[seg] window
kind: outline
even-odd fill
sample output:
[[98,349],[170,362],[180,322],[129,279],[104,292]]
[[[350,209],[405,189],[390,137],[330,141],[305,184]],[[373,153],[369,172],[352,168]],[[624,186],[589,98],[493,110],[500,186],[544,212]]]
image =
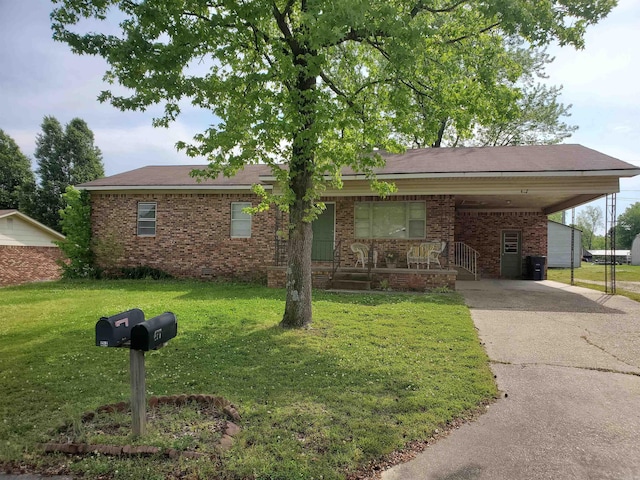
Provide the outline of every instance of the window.
[[355,238],[425,238],[426,218],[426,207],[424,202],[356,202],[355,207]]
[[137,228],[137,236],[156,236],[156,216],[157,204],[153,203],[139,202],[138,205]]
[[243,212],[243,209],[251,207],[251,203],[247,202],[233,202],[231,205],[231,238],[251,238],[251,215]]

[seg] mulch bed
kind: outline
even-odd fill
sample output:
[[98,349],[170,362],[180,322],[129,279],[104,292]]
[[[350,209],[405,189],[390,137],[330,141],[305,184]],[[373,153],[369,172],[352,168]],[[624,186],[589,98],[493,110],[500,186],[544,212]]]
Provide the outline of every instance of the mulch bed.
[[[147,413],[148,421],[155,421],[165,414],[160,407],[166,405],[181,408],[189,405],[196,406],[199,413],[203,419],[207,419],[209,428],[220,434],[220,438],[214,446],[215,451],[228,450],[233,444],[233,437],[237,435],[241,429],[234,421],[238,422],[240,418],[235,406],[222,397],[210,395],[176,395],[172,396],[149,397],[149,409]],[[42,445],[43,450],[47,453],[61,453],[73,455],[93,454],[97,453],[113,456],[139,456],[162,455],[171,458],[183,457],[188,458],[200,458],[209,455],[203,452],[170,448],[163,448],[147,445],[112,445],[80,443],[72,441],[74,425],[66,425],[58,429],[58,441],[52,441]],[[85,412],[81,418],[83,424],[90,424],[98,414],[123,413],[131,412],[129,402],[120,402],[113,404],[103,405],[94,412]],[[122,429],[122,425],[115,421],[101,426],[101,431],[106,434],[117,435]],[[189,426],[185,425],[184,435],[189,435]],[[172,434],[176,437],[181,436],[179,432]]]

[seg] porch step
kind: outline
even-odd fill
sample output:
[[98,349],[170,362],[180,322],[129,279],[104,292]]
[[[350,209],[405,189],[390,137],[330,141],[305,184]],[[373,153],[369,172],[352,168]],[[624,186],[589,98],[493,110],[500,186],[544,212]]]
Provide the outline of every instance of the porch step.
[[332,283],[332,288],[342,290],[371,290],[371,281],[365,280],[334,279]]
[[459,267],[454,267],[457,272],[456,281],[475,281],[476,279],[474,275],[467,270]]
[[362,273],[344,272],[336,272],[332,282],[332,288],[346,290],[371,290],[371,282],[367,274]]

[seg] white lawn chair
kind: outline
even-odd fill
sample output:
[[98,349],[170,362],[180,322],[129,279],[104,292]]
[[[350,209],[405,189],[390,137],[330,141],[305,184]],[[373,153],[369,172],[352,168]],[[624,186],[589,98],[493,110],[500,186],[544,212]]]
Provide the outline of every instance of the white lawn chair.
[[[362,243],[354,243],[350,245],[351,251],[355,253],[357,258],[355,266],[356,268],[359,262],[363,269],[367,265],[369,258],[369,245]],[[377,268],[377,251],[374,249],[372,253],[372,257],[374,268]]]
[[417,269],[419,269],[421,265],[426,265],[427,268],[430,268],[431,263],[436,263],[441,268],[439,257],[446,247],[446,242],[442,241],[432,241],[426,242],[411,247],[407,253],[407,264],[408,268],[411,268],[411,264],[415,264]]

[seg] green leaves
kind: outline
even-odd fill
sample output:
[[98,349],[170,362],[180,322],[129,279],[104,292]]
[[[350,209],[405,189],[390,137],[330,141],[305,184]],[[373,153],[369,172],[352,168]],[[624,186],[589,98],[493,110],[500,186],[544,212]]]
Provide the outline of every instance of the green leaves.
[[66,259],[59,262],[62,269],[64,278],[93,278],[95,274],[93,262],[94,258],[91,246],[91,209],[87,191],[81,192],[69,185],[63,195],[66,206],[60,212],[62,231],[66,236],[65,240],[55,242],[62,251]]
[[61,231],[59,212],[65,205],[62,196],[68,186],[83,183],[104,176],[104,171],[100,149],[94,145],[94,135],[84,120],[77,118],[73,119],[63,128],[59,121],[55,117],[45,116],[42,125],[42,133],[37,136],[35,157],[38,161],[38,168],[37,172],[40,178],[40,184],[36,190],[37,201],[31,214],[37,219],[51,228]]
[[[221,0],[212,5],[195,0],[56,0],[58,6],[52,14],[54,38],[69,44],[76,53],[102,55],[110,65],[107,78],[129,89],[126,94],[102,93],[99,98],[121,109],[143,110],[154,103],[164,105],[164,115],[154,120],[156,126],[168,126],[180,112],[180,101],[186,101],[215,115],[214,122],[190,141],[177,144],[190,155],[205,157],[210,163],[209,176],[232,175],[248,163],[269,164],[280,183],[279,205],[290,207],[290,226],[301,229],[300,235],[292,235],[291,251],[303,252],[311,234],[305,225],[314,218],[315,206],[328,185],[339,186],[343,167],[365,173],[378,193],[389,193],[391,187],[375,181],[374,169],[381,163],[372,153],[378,149],[396,150],[413,144],[439,146],[447,129],[452,129],[461,137],[469,137],[479,119],[508,117],[520,93],[509,83],[517,79],[517,63],[507,54],[506,39],[513,35],[535,46],[555,41],[580,47],[585,27],[605,16],[616,0],[490,0],[486,2],[449,0],[351,0],[345,3],[326,0],[256,0],[248,2]],[[107,19],[120,25],[117,34],[72,32],[82,18]],[[307,286],[310,292],[310,260],[291,269],[302,276],[287,283]],[[310,315],[310,294],[305,297]]]
[[26,203],[30,192],[32,192],[35,186],[35,178],[31,168],[31,163],[28,157],[23,154],[15,141],[10,136],[0,129],[0,209],[18,209],[22,203]]
[[[293,155],[301,154],[315,165],[313,184],[321,184],[326,173],[337,179],[342,166],[363,167],[374,148],[396,148],[398,138],[405,146],[418,137],[420,146],[435,143],[444,124],[464,134],[469,133],[475,119],[497,109],[504,110],[515,101],[517,92],[503,84],[500,77],[517,78],[517,65],[506,55],[504,33],[521,36],[531,43],[545,43],[553,39],[579,45],[584,27],[602,18],[615,4],[610,0],[519,1],[465,2],[398,2],[359,0],[348,2],[251,2],[243,4],[225,0],[210,8],[194,0],[136,2],[59,0],[52,16],[54,38],[69,43],[75,52],[101,55],[110,63],[108,78],[130,89],[126,96],[104,91],[99,98],[123,109],[144,109],[156,103],[164,104],[164,115],[153,122],[166,128],[180,114],[179,101],[187,99],[195,106],[210,110],[219,119],[189,142],[177,145],[191,156],[204,156],[212,162],[212,176],[221,171],[230,175],[247,163],[263,162],[274,165],[293,161]],[[71,30],[83,18],[118,20],[120,33],[77,33]]]

